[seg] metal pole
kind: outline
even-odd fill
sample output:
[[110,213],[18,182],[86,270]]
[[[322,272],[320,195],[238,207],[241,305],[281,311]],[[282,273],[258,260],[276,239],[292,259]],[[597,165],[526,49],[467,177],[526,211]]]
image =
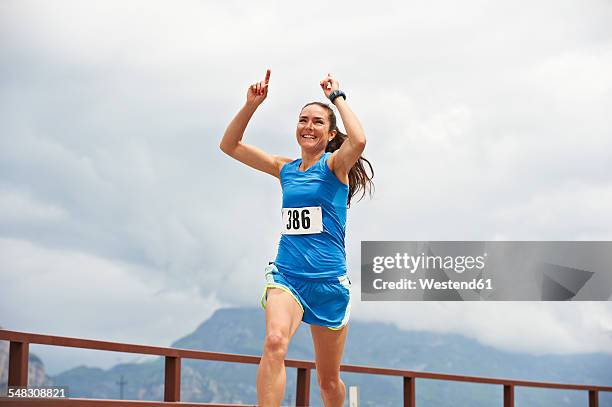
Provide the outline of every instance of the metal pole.
[[296,407],[305,407],[309,406],[310,384],[310,369],[302,368],[298,368],[297,373],[296,403]]
[[28,370],[29,348],[29,343],[25,342],[18,342],[10,341],[9,350],[9,361],[8,382],[8,386],[28,386]]
[[128,382],[124,380],[124,376],[122,375],[121,374],[120,381],[116,382],[119,386],[120,392],[120,399],[123,400],[124,398],[124,385]]
[[415,383],[416,379],[413,377],[403,377],[404,403],[404,407],[416,407],[415,387]]
[[514,385],[504,385],[504,407],[513,407],[515,406],[514,401]]
[[589,390],[589,407],[599,407],[599,403],[598,392],[597,390]]
[[349,407],[359,407],[359,388],[356,386],[350,386],[349,389]]

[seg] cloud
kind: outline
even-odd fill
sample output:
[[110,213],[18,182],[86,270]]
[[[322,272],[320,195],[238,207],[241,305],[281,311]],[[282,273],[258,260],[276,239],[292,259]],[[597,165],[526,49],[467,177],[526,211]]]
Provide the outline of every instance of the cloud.
[[[173,290],[162,280],[137,265],[121,262],[115,259],[111,261],[80,252],[62,249],[48,249],[23,240],[0,239],[0,256],[2,263],[0,274],[2,325],[7,329],[63,336],[163,346],[167,346],[180,335],[191,331],[223,304],[212,295],[204,297],[194,288],[190,290]],[[81,364],[91,363],[108,365],[127,360],[132,360],[137,356],[117,353],[101,354],[101,352],[75,350],[38,345],[36,352],[43,356],[49,371],[56,372],[77,361]]]
[[39,224],[44,223],[62,221],[67,215],[63,209],[54,205],[36,201],[24,194],[17,191],[8,191],[4,190],[0,192],[0,223],[7,224],[16,223],[22,226],[29,223]]
[[537,355],[600,352],[609,354],[612,347],[612,305],[602,302],[504,302],[491,303],[483,302],[407,302],[382,303],[378,302],[357,302],[354,311],[358,318],[370,321],[383,321],[395,323],[402,329],[429,331],[460,334],[477,340],[483,344],[511,352],[518,352]]

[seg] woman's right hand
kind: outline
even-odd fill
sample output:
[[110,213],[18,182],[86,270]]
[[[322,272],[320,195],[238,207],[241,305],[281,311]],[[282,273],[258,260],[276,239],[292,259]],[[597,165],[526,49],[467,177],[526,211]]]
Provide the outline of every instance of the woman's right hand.
[[268,85],[271,72],[269,68],[266,73],[265,80],[252,84],[249,88],[247,92],[247,105],[250,105],[256,107],[258,106],[266,99],[268,91]]

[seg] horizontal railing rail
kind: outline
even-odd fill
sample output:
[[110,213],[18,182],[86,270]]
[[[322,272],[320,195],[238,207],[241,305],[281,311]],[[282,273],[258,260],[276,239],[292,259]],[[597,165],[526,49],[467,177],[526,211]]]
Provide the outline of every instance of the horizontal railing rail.
[[[189,406],[239,406],[234,404],[189,403],[180,402],[180,376],[182,359],[189,359],[254,364],[259,364],[260,356],[245,355],[133,344],[47,335],[7,330],[0,330],[0,340],[9,341],[9,363],[8,386],[27,386],[29,344],[35,344],[161,356],[165,356],[164,391],[164,401],[116,400],[101,400],[76,398],[64,399],[38,399],[0,398],[1,403],[7,402],[16,407],[36,404],[42,406],[111,407],[120,405],[165,407],[169,405]],[[588,391],[589,407],[599,407],[599,392],[612,392],[612,386],[607,386],[555,383],[427,372],[341,364],[341,371],[354,373],[397,376],[403,378],[404,407],[416,407],[415,394],[416,379],[426,379],[499,385],[504,387],[504,407],[514,407],[514,391],[516,387],[524,387],[558,389]],[[285,359],[285,366],[297,369],[296,406],[309,406],[309,400],[311,371],[316,369],[315,363],[311,361]]]

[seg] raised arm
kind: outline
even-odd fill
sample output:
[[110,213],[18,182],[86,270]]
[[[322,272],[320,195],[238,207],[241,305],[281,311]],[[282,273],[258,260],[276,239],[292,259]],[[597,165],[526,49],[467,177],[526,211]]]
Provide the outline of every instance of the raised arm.
[[[349,171],[357,161],[365,148],[366,142],[365,133],[361,124],[356,116],[350,108],[344,98],[340,96],[335,98],[333,103],[337,108],[339,112],[346,131],[347,139],[332,155],[328,161],[329,166],[339,179],[346,179]],[[320,82],[320,84],[327,98],[332,91],[339,89],[338,81],[330,74]]]
[[247,92],[247,99],[245,104],[231,121],[226,130],[221,140],[220,145],[221,150],[233,158],[253,168],[280,178],[280,167],[291,159],[287,158],[271,155],[256,147],[242,142],[244,132],[251,118],[258,107],[267,98],[269,80],[271,71],[268,69],[264,80],[250,86]]

